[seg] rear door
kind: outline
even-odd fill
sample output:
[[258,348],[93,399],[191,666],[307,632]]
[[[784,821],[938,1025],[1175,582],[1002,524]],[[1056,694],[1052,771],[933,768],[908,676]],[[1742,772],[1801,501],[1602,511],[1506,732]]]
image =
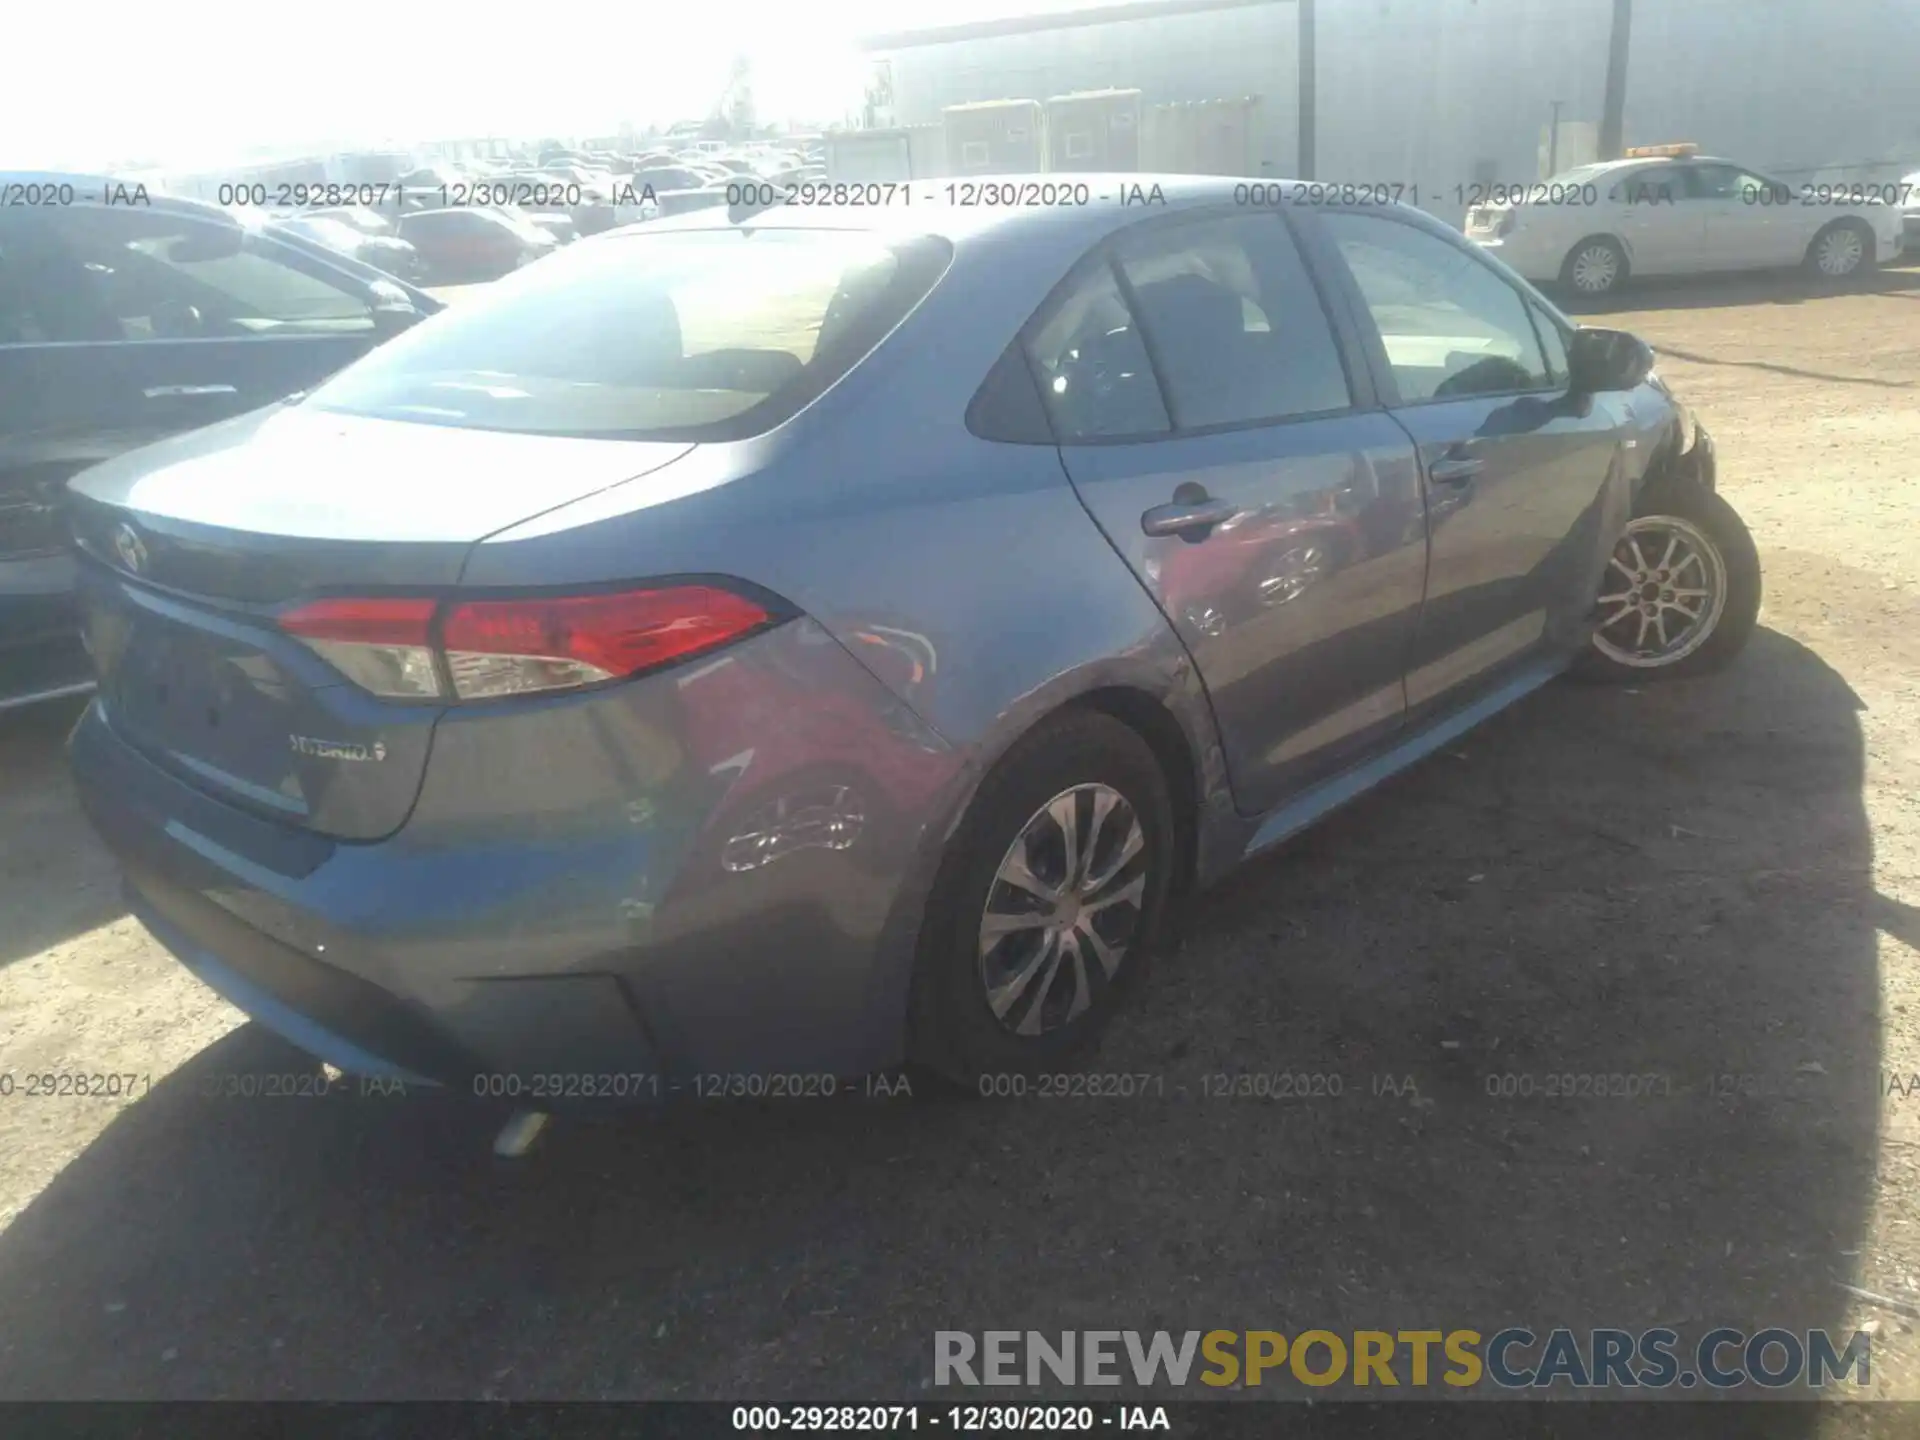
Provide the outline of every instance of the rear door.
[[1023,337],[1069,475],[1095,522],[1153,595],[1193,656],[1219,725],[1237,804],[1255,814],[1391,736],[1404,722],[1402,675],[1421,598],[1426,560],[1424,515],[1412,448],[1405,434],[1374,406],[1364,364],[1321,298],[1280,215],[1245,212],[1150,222],[1131,228],[1085,262]]
[[1401,210],[1339,210],[1307,218],[1317,251],[1343,276],[1347,297],[1361,323],[1375,381],[1393,416],[1417,444],[1431,526],[1426,596],[1406,678],[1410,715],[1463,702],[1532,662],[1559,658],[1584,642],[1610,537],[1624,518],[1624,403],[1619,397],[1575,395],[1568,384],[1565,324],[1537,297],[1437,224]]

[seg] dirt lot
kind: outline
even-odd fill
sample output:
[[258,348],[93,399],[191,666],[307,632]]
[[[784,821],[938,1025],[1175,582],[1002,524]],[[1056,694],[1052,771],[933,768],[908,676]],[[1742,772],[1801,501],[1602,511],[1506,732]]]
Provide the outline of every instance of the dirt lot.
[[[1883,275],[1872,293],[1813,299],[1778,284],[1657,292],[1615,318],[1646,335],[1721,444],[1725,491],[1752,521],[1768,573],[1761,632],[1741,664],[1715,680],[1634,691],[1548,690],[1202,900],[1092,1067],[1158,1076],[1159,1098],[736,1106],[560,1124],[528,1162],[503,1164],[487,1151],[493,1113],[420,1098],[212,1099],[224,1076],[303,1063],[188,979],[120,910],[112,870],[74,810],[59,748],[72,711],[0,719],[0,1068],[16,1085],[0,1103],[0,1394],[11,1396],[922,1398],[936,1329],[1629,1327],[1876,1326],[1873,1390],[1920,1398],[1920,1324],[1847,1295],[1837,1278],[1889,1296],[1920,1296],[1920,272]],[[1660,1076],[1653,1097],[1557,1100],[1492,1097],[1488,1077],[1626,1073]],[[153,1080],[137,1101],[26,1098],[26,1076],[42,1071],[135,1072]],[[1339,1076],[1339,1099],[1207,1099],[1208,1076],[1278,1073]]]

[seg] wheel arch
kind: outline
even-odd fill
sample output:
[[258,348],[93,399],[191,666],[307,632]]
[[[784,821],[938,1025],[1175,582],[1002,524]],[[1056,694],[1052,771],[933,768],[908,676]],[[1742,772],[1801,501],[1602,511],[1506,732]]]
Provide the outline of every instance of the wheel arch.
[[1802,264],[1814,266],[1816,249],[1827,235],[1842,229],[1855,231],[1862,237],[1864,248],[1862,263],[1855,274],[1871,271],[1877,267],[1878,237],[1871,222],[1856,214],[1843,214],[1832,218],[1820,225],[1809,239],[1803,253]]
[[1239,851],[1231,841],[1237,830],[1220,744],[1207,698],[1182,650],[1174,663],[1100,664],[1058,677],[1009,708],[989,734],[973,743],[964,774],[948,797],[938,822],[928,826],[910,871],[913,878],[896,896],[871,994],[870,1022],[890,1038],[882,1046],[894,1060],[906,1056],[912,1006],[912,978],[921,947],[926,911],[952,843],[987,778],[1025,738],[1058,716],[1076,710],[1094,710],[1128,727],[1147,745],[1165,777],[1176,829],[1177,860],[1173,878],[1175,899],[1202,885]]
[[1090,709],[1111,717],[1138,734],[1152,752],[1167,783],[1175,830],[1176,849],[1173,882],[1176,898],[1191,892],[1198,875],[1202,775],[1200,759],[1184,726],[1161,701],[1142,689],[1124,686],[1105,686],[1084,692],[1049,713],[1049,717],[1073,708]]

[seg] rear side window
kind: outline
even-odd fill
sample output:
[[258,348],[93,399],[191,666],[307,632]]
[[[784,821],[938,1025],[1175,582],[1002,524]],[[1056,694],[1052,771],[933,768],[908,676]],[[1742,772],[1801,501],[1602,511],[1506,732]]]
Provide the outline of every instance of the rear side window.
[[620,235],[577,247],[496,284],[493,293],[452,308],[339,373],[304,403],[343,413],[492,430],[589,437],[705,441],[744,438],[777,425],[847,372],[925,296],[947,267],[951,248],[933,236],[896,240],[861,231],[719,229]]
[[1102,257],[1086,264],[1059,296],[1047,316],[1027,339],[1028,356],[1055,434],[1060,443],[1147,437],[1168,434],[1172,427],[1146,349],[1112,271]]
[[1124,239],[1117,253],[1178,428],[1186,430],[1269,421],[1347,409],[1352,400],[1329,322],[1283,222],[1262,213],[1144,230]]

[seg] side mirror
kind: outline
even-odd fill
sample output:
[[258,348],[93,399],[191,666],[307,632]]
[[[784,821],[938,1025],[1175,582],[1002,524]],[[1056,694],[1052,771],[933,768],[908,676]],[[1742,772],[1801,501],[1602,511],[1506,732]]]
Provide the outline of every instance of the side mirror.
[[1570,386],[1576,394],[1592,394],[1633,390],[1644,382],[1654,367],[1655,358],[1652,349],[1638,337],[1624,331],[1596,328],[1583,328],[1574,332],[1569,345]]

